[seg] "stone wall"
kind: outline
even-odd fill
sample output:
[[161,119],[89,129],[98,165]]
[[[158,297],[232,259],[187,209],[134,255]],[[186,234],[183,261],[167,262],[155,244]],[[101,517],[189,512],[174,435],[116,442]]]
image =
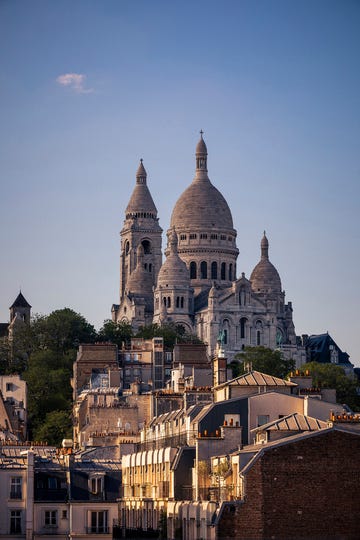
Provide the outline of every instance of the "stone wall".
[[309,437],[302,438],[296,442],[286,443],[264,451],[262,455],[248,472],[245,479],[245,499],[239,503],[229,503],[224,506],[218,526],[218,538],[257,539],[301,539],[322,540],[339,539],[354,540],[360,538],[360,522],[359,518],[360,506],[360,472],[360,435],[332,430]]

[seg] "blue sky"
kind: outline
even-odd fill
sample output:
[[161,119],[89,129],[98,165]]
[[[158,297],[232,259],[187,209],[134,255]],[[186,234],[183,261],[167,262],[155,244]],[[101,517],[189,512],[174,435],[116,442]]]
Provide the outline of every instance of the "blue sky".
[[209,177],[229,202],[238,234],[238,272],[249,276],[260,256],[260,241],[264,228],[270,241],[270,258],[280,273],[287,300],[293,302],[296,333],[330,333],[341,348],[350,353],[353,363],[360,365],[357,339],[359,334],[360,198],[360,4],[357,0],[265,1],[90,1],[0,1],[0,227],[0,320],[8,321],[8,308],[21,288],[36,313],[45,313],[67,306],[81,313],[98,328],[110,314],[110,305],[118,300],[119,276],[119,233],[140,157],[144,159],[148,180],[164,232],[168,228],[172,207],[194,176],[194,149],[202,128],[209,152]]

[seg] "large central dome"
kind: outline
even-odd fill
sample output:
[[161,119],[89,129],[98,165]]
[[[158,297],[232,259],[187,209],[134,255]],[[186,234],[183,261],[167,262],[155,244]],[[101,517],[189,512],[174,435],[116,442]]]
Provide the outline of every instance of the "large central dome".
[[176,231],[178,239],[178,253],[181,259],[185,262],[188,269],[192,286],[196,295],[205,289],[209,289],[215,280],[225,286],[229,286],[236,277],[236,261],[238,254],[238,250],[236,246],[236,232],[233,227],[232,216],[228,205],[222,194],[213,186],[208,177],[207,166],[207,149],[201,133],[201,137],[196,148],[196,171],[194,180],[178,199],[172,214],[170,227]]
[[233,229],[233,222],[230,209],[224,197],[214,185],[210,181],[207,174],[207,149],[202,136],[196,148],[196,174],[194,179],[190,186],[185,190],[176,203],[171,216],[171,227],[175,227],[177,231],[188,228],[193,230],[195,228],[209,231],[213,228],[218,229]]

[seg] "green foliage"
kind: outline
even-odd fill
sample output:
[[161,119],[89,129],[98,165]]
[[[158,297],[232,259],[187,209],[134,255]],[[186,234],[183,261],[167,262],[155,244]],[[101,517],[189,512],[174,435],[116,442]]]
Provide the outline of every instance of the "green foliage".
[[255,347],[245,347],[244,351],[235,356],[235,360],[230,364],[233,369],[233,376],[235,377],[241,374],[245,373],[245,369],[246,365],[250,365],[252,370],[258,371],[270,375],[281,378],[285,378],[288,373],[295,368],[295,363],[293,359],[288,360],[285,358],[280,350],[274,350],[261,346]]
[[327,388],[331,388],[336,390],[337,403],[345,403],[350,406],[353,410],[360,411],[360,399],[357,393],[357,381],[347,376],[341,366],[329,363],[308,362],[301,367],[301,372],[308,370],[312,378],[312,383],[314,387]]
[[[23,377],[26,381],[28,385],[28,408],[29,420],[33,436],[44,422],[47,414],[55,410],[63,410],[68,411],[71,407],[72,390],[70,384],[70,379],[72,375],[72,366],[75,355],[75,351],[68,351],[65,355],[61,353],[49,350],[40,350],[31,355],[28,369],[23,373]],[[47,437],[42,437],[45,441]]]
[[0,375],[3,375],[8,373],[11,360],[10,350],[10,346],[7,338],[0,338]]
[[105,320],[103,325],[98,334],[98,340],[102,342],[110,342],[116,344],[120,348],[122,348],[123,343],[129,344],[133,333],[132,328],[130,324],[125,322],[115,322],[111,320]]
[[[25,326],[16,333],[15,339],[17,347],[26,351],[30,356],[23,377],[28,385],[28,410],[30,437],[48,441],[61,441],[64,430],[68,433],[70,413],[72,404],[72,392],[70,381],[78,343],[93,343],[98,338],[94,327],[88,323],[84,317],[68,308],[53,311],[49,316],[35,315],[30,324]],[[55,419],[58,423],[66,417],[63,428],[55,429]]]
[[141,327],[136,335],[136,337],[147,339],[151,339],[154,337],[163,337],[164,341],[165,348],[173,348],[177,342],[198,343],[202,343],[197,336],[187,333],[182,325],[178,325],[171,323],[160,326],[156,324],[152,324],[147,326]]
[[61,442],[64,438],[72,438],[71,415],[69,411],[65,410],[54,410],[46,414],[45,418],[41,425],[34,432],[34,440],[41,441],[46,441],[50,444],[59,446]]

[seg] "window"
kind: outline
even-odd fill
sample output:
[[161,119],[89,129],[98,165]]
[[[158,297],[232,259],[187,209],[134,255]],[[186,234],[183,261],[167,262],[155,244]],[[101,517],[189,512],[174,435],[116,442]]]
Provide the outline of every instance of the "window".
[[93,494],[101,494],[103,491],[103,477],[101,476],[97,476],[90,478],[89,485],[90,483],[90,492]]
[[240,338],[243,339],[246,337],[246,327],[247,319],[245,318],[241,318],[240,321]]
[[226,265],[223,261],[223,263],[221,263],[221,280],[225,280],[226,278]]
[[187,237],[186,234],[181,234],[180,236],[180,240],[186,240]]
[[200,236],[201,239],[207,239],[208,235],[205,233],[201,233]]
[[10,499],[22,499],[22,478],[20,477],[13,477],[12,479],[11,477],[10,492]]
[[223,340],[225,346],[228,342],[228,331],[229,330],[225,329],[223,331]]
[[268,423],[269,421],[269,415],[258,415],[257,419],[257,423],[258,427]]
[[67,519],[67,510],[62,510],[62,519]]
[[226,240],[226,235],[221,235],[221,240]]
[[232,281],[233,277],[233,268],[232,268],[233,266],[231,262],[229,265],[229,281]]
[[11,510],[10,513],[10,534],[21,534],[22,532],[22,511],[20,510]]
[[57,479],[54,477],[49,477],[48,480],[48,489],[57,489]]
[[144,250],[144,254],[150,254],[151,252],[151,244],[149,240],[144,240],[141,242]]
[[207,279],[207,263],[206,261],[202,261],[200,265],[200,278],[203,279]]
[[13,391],[13,384],[11,383],[6,383],[6,390],[7,392],[12,391]]
[[108,522],[108,513],[107,509],[102,511],[89,511],[89,522],[88,533],[93,533],[98,534],[109,533]]
[[189,238],[192,239],[196,239],[197,237],[198,236],[194,233],[193,233],[189,235]]
[[217,279],[217,262],[212,262],[211,267],[211,279]]
[[197,273],[196,262],[192,261],[190,264],[190,279],[196,279],[197,277]]
[[44,520],[44,525],[47,527],[53,527],[57,526],[57,511],[55,510],[47,510],[45,511]]
[[217,239],[218,237],[218,235],[216,234],[211,234],[211,239]]

